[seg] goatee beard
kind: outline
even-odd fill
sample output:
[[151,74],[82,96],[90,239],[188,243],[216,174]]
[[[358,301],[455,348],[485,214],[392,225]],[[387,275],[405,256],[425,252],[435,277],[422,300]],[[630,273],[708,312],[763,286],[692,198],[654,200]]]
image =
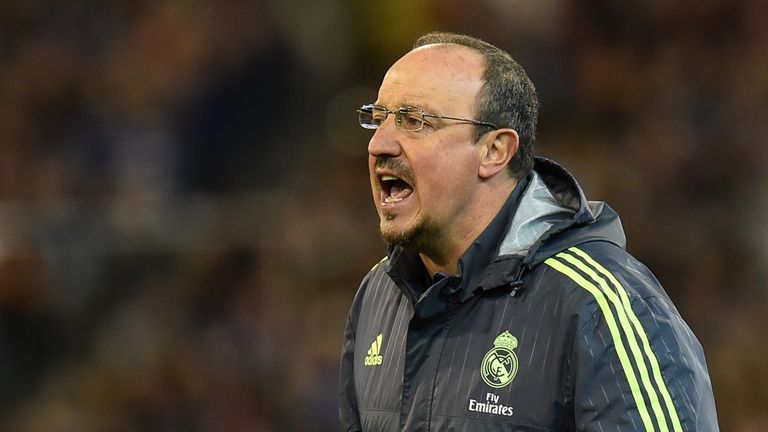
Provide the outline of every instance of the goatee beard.
[[[404,232],[386,232],[380,229],[380,235],[384,242],[391,246],[400,246],[407,250],[429,255],[437,251],[441,230],[433,221],[424,220]],[[393,218],[385,216],[388,221]]]

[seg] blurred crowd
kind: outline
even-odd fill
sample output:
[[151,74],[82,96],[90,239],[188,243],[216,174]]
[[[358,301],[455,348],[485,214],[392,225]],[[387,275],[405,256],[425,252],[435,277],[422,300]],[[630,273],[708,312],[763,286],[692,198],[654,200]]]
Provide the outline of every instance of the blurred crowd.
[[527,69],[540,94],[542,109],[537,142],[538,153],[559,160],[577,176],[591,199],[608,201],[621,215],[628,237],[628,249],[651,267],[705,347],[723,431],[768,431],[768,334],[768,227],[768,25],[768,3],[757,0],[703,0],[691,2],[585,0],[373,1],[168,0],[120,2],[76,1],[67,3],[0,0],[0,389],[0,431],[337,431],[337,364],[346,311],[363,274],[384,255],[367,182],[367,134],[358,127],[354,109],[372,100],[385,69],[423,32],[438,29],[474,34],[508,50]]

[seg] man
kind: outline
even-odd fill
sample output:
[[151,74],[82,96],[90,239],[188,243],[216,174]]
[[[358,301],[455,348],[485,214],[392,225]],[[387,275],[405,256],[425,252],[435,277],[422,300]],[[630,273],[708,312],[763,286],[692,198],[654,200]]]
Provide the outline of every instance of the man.
[[350,311],[342,350],[340,415],[345,431],[455,431],[494,430],[529,431],[718,431],[712,391],[701,346],[651,272],[624,250],[625,239],[618,217],[605,203],[588,202],[573,176],[554,162],[531,156],[538,108],[534,87],[523,70],[508,54],[485,42],[463,35],[431,32],[417,40],[415,47],[386,72],[375,103],[359,108],[361,126],[375,130],[368,146],[371,188],[388,254],[363,280]]

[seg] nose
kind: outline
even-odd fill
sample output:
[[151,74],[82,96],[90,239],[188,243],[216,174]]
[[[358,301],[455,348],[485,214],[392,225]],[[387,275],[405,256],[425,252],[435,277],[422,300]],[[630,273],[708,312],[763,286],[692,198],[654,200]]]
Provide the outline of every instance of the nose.
[[401,135],[399,129],[396,124],[394,116],[390,115],[376,130],[369,142],[368,149],[369,155],[376,158],[383,157],[395,157],[399,156],[402,150],[399,140]]

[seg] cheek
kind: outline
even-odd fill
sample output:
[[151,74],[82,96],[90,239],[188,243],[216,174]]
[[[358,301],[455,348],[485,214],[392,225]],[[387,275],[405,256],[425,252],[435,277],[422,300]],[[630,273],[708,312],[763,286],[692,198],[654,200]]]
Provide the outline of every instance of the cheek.
[[466,135],[459,134],[451,134],[437,141],[426,140],[408,148],[404,155],[416,177],[416,186],[419,201],[426,206],[435,208],[448,206],[459,197],[472,193],[472,188],[478,177],[479,156],[477,148]]
[[420,167],[423,174],[420,179],[419,184],[422,200],[438,206],[444,206],[451,202],[471,193],[477,176],[476,167],[472,164],[472,159],[466,155],[449,156],[434,158]]

